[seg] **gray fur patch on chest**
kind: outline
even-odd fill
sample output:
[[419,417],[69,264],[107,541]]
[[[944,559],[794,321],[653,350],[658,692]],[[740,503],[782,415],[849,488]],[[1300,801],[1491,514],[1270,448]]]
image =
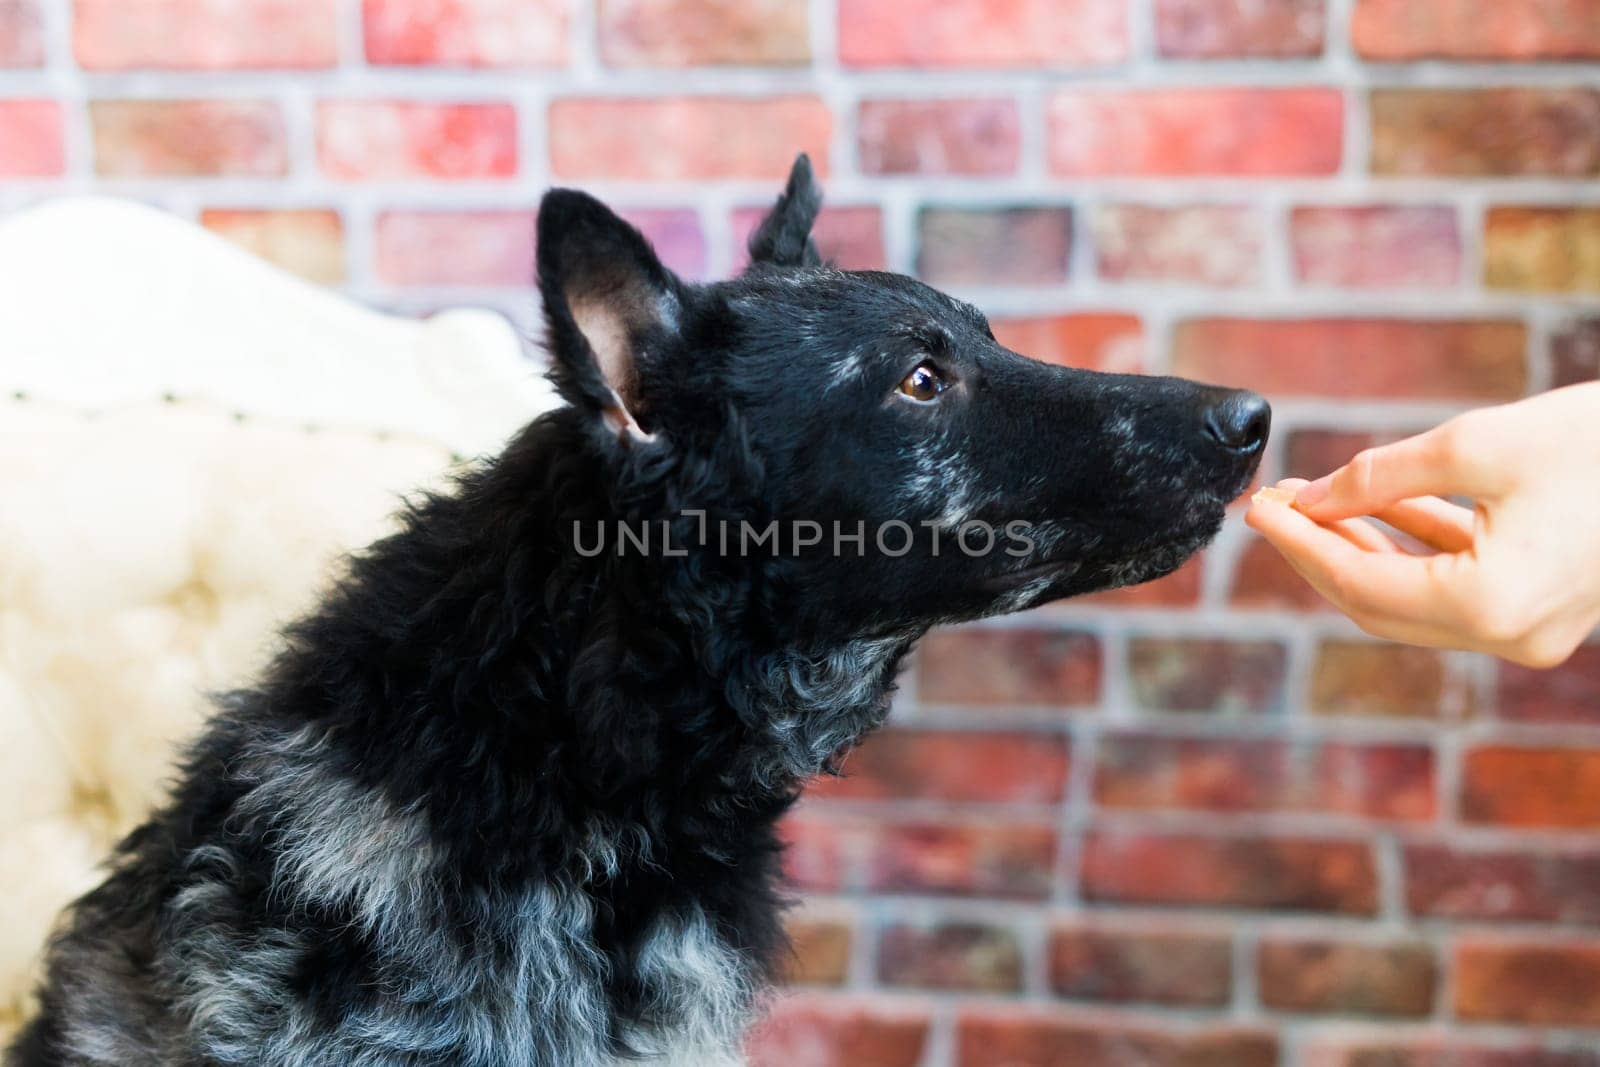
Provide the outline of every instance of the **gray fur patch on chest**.
[[[757,989],[749,963],[722,940],[698,908],[661,913],[636,954],[634,982],[644,992],[638,1020],[619,1021],[607,993],[608,961],[595,942],[595,904],[584,885],[640,852],[643,843],[608,827],[592,833],[565,873],[505,894],[476,893],[455,885],[416,812],[399,809],[315,762],[313,738],[293,735],[258,753],[260,779],[235,812],[237,820],[265,819],[281,848],[270,892],[294,906],[346,909],[374,948],[360,985],[379,994],[350,996],[335,1023],[304,1000],[302,975],[321,950],[309,931],[249,923],[246,878],[226,846],[198,848],[186,863],[186,887],[172,903],[156,966],[166,993],[137,1021],[126,1016],[133,997],[74,998],[82,1013],[65,1019],[67,1040],[84,1062],[126,1065],[181,1062],[203,1056],[219,1064],[300,1067],[414,1067],[448,1061],[461,1067],[613,1067],[612,1039],[618,1035],[660,1067],[702,1067],[734,1062]],[[111,974],[105,946],[85,946],[84,978]]]
[[457,925],[437,906],[425,904],[413,911],[397,886],[371,886],[369,898],[405,901],[373,927],[375,951],[362,984],[382,994],[351,997],[336,1024],[318,1016],[298,992],[299,976],[319,948],[304,934],[208,921],[202,912],[190,918],[173,953],[182,1009],[194,1047],[219,1063],[374,1067],[448,1061],[470,1067],[500,1067],[508,1064],[597,1066],[610,1060],[604,1042],[610,1030],[610,1009],[604,993],[605,962],[593,942],[593,902],[568,884],[538,883],[519,893],[467,900],[468,922]]
[[756,985],[748,965],[718,937],[704,913],[696,909],[690,912],[662,914],[639,952],[635,975],[645,990],[645,1013],[652,1025],[628,1031],[628,1044],[662,1065],[735,1063],[738,1045],[754,1004]]

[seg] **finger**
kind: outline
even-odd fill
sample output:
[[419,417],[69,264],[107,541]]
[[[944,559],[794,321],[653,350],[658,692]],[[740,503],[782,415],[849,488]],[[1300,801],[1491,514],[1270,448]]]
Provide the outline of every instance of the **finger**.
[[1413,626],[1434,626],[1446,623],[1446,599],[1431,561],[1451,556],[1420,558],[1401,553],[1363,551],[1335,532],[1284,506],[1259,505],[1246,514],[1246,521],[1269,541],[1314,588],[1343,612],[1359,620],[1388,620]]
[[1438,626],[1404,621],[1362,610],[1359,605],[1342,601],[1334,590],[1320,587],[1323,579],[1313,576],[1313,569],[1301,565],[1295,557],[1286,555],[1285,559],[1292,568],[1327,600],[1332,607],[1346,615],[1365,632],[1375,637],[1409,644],[1436,647],[1455,647],[1452,635]]
[[1349,463],[1300,490],[1295,506],[1320,522],[1375,513],[1408,498],[1435,495],[1461,494],[1486,499],[1500,494],[1503,480],[1492,443],[1478,439],[1493,432],[1484,428],[1486,419],[1469,417],[1457,418],[1425,433],[1392,444],[1362,451]]
[[[1453,552],[1466,550],[1473,545],[1475,517],[1474,511],[1433,496],[1406,499],[1379,511],[1374,517],[1402,531],[1435,550]],[[1347,519],[1325,524],[1343,535],[1355,545],[1370,551],[1405,551],[1400,545],[1367,523],[1361,523],[1362,529],[1352,530],[1349,524],[1360,520]],[[1296,492],[1311,483],[1301,478],[1287,478],[1278,482],[1275,488]],[[1366,536],[1369,529],[1382,540]]]
[[[1414,622],[1362,610],[1358,605],[1341,603],[1332,594],[1319,590],[1332,606],[1354,621],[1364,632],[1381,639],[1413,645],[1441,648],[1463,648],[1462,639],[1458,631],[1435,624]],[[1317,581],[1291,557],[1285,556],[1286,560],[1293,569],[1314,588],[1318,588]]]
[[1327,525],[1331,529],[1360,550],[1375,553],[1399,553],[1404,551],[1399,545],[1374,525],[1363,519],[1345,519]]
[[1246,522],[1269,542],[1301,576],[1338,609],[1349,615],[1351,606],[1344,601],[1330,576],[1339,565],[1351,566],[1355,560],[1367,554],[1333,530],[1320,526],[1289,508],[1279,505],[1259,505],[1245,514]]
[[1467,647],[1459,633],[1438,625],[1409,622],[1385,617],[1372,616],[1368,617],[1352,616],[1363,631],[1375,637],[1409,645],[1451,649],[1476,650]]
[[1474,545],[1475,515],[1473,510],[1430,496],[1404,500],[1378,511],[1375,517],[1441,552],[1459,552],[1469,550]]
[[[1404,552],[1403,548],[1372,524],[1362,519],[1344,519],[1325,525],[1356,547],[1369,552]],[[1309,483],[1305,479],[1289,478],[1278,482],[1273,488],[1291,491],[1296,491]],[[1264,505],[1289,506],[1272,497],[1263,497],[1252,502]]]

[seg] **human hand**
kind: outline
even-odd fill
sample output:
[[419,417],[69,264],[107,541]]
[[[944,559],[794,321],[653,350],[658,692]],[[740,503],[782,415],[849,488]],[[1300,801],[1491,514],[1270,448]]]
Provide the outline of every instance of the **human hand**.
[[[1290,480],[1279,485],[1296,492],[1293,503],[1262,498],[1245,517],[1325,597],[1370,634],[1407,643],[1484,651],[1533,667],[1559,665],[1600,623],[1600,382],[1559,389],[1521,402],[1466,413],[1424,434],[1358,454],[1350,463],[1312,483]],[[1361,516],[1372,516],[1420,541],[1429,551],[1415,555]],[[1433,494],[1471,496],[1475,509],[1459,507]]]

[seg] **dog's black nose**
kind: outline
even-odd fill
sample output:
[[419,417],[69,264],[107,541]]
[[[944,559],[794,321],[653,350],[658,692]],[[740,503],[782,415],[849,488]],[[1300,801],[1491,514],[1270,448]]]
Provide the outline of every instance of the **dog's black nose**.
[[1244,390],[1235,390],[1228,392],[1207,408],[1204,417],[1204,431],[1218,443],[1229,450],[1244,453],[1253,453],[1263,446],[1269,434],[1271,422],[1271,407],[1263,396]]

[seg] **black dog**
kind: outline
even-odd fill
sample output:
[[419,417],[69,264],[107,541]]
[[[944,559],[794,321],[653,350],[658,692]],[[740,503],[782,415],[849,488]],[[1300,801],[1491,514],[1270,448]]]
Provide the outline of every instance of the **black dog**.
[[10,1053],[12,1064],[588,1067],[636,1058],[696,1067],[731,1061],[770,967],[783,951],[774,826],[807,779],[883,720],[899,661],[929,627],[1164,575],[1209,539],[1254,470],[1268,429],[1261,399],[1172,379],[1102,375],[1033,363],[998,346],[977,310],[901,276],[823,267],[808,236],[820,199],[804,158],[751,243],[754,264],[735,281],[696,287],[673,277],[636,231],[583,193],[551,191],[539,209],[538,262],[555,381],[568,405],[528,425],[500,456],[408,511],[402,531],[361,554],[325,604],[286,633],[286,647],[259,686],[227,697],[184,763],[171,802],[118,848],[107,881],[76,904],[50,950],[40,1012]]

